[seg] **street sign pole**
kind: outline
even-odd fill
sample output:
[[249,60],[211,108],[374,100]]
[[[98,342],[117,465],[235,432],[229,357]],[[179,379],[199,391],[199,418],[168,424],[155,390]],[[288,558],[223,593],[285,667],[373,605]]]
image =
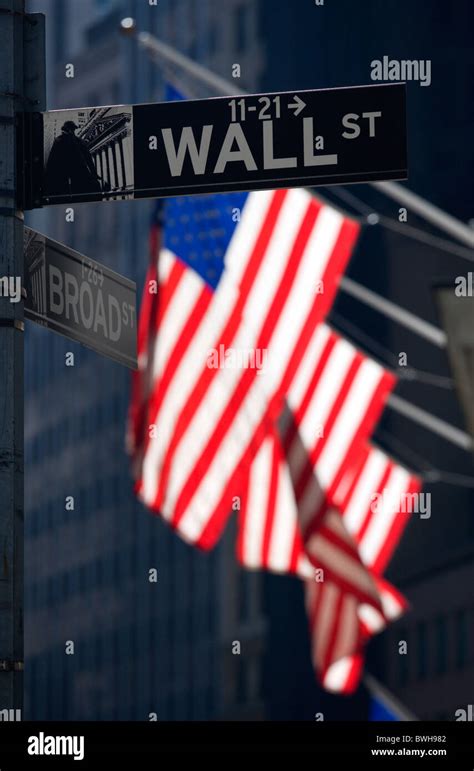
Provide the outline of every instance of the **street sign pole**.
[[[24,500],[23,479],[23,327],[23,302],[11,302],[12,296],[0,296],[0,710],[22,710],[23,692],[23,515]],[[18,182],[16,168],[16,114],[23,109],[24,90],[23,57],[24,0],[0,0],[0,279],[23,279],[23,213],[16,210]],[[2,290],[6,290],[7,282],[2,281]]]

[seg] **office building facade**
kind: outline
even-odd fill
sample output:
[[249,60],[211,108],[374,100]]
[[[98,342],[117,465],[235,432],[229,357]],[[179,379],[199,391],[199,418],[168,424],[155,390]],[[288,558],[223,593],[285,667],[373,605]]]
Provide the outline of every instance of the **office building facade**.
[[[25,591],[26,685],[25,717],[33,719],[167,719],[262,718],[261,663],[265,625],[262,613],[259,576],[242,573],[235,563],[232,526],[218,549],[207,555],[188,546],[135,500],[124,439],[131,373],[86,348],[29,323],[26,339],[26,587]],[[229,61],[226,14],[213,3],[194,3],[196,26],[183,3],[167,2],[154,7],[146,3],[42,0],[30,3],[30,9],[47,13],[49,109],[141,102],[162,98],[169,73],[161,72],[137,46],[121,37],[118,24],[125,15],[135,15],[140,26],[162,35],[184,51],[201,56],[209,47],[214,61]],[[64,205],[33,213],[29,224],[135,280],[142,289],[147,260],[150,202],[80,204],[67,213]],[[99,171],[114,173],[113,150],[104,146],[97,161]],[[204,39],[205,18],[213,18],[214,39]],[[66,366],[67,353],[74,353],[74,366]]]

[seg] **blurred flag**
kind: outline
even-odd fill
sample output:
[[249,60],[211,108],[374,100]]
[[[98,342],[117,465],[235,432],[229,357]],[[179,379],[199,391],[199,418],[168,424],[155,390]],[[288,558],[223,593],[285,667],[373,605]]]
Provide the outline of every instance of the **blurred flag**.
[[163,224],[164,201],[158,200],[154,202],[151,216],[149,234],[149,258],[142,295],[138,323],[137,347],[138,353],[138,369],[132,373],[132,391],[129,410],[126,442],[128,451],[133,459],[133,473],[135,478],[139,477],[141,473],[143,438],[146,432],[148,423],[148,397],[152,388],[152,377],[154,366],[153,360],[155,347],[155,332],[158,318],[159,296],[158,291],[149,291],[155,285],[158,290],[158,258],[161,247]]
[[[301,190],[281,190],[247,195],[180,199],[168,202],[157,273],[159,297],[155,316],[145,313],[153,325],[147,334],[139,332],[139,379],[150,388],[139,405],[132,403],[132,447],[138,473],[137,492],[145,504],[159,513],[189,541],[208,549],[215,543],[229,515],[232,496],[238,494],[245,469],[281,409],[285,389],[302,362],[314,332],[329,309],[359,230],[358,225]],[[135,420],[138,413],[147,415],[146,421]],[[264,367],[266,377],[258,378]]]
[[[351,692],[358,686],[363,666],[363,650],[369,639],[403,614],[408,605],[398,591],[382,578],[382,574],[414,509],[414,497],[421,487],[419,479],[394,462],[378,449],[367,446],[359,459],[358,465],[348,470],[335,495],[341,521],[355,542],[362,562],[375,585],[380,607],[364,602],[348,587],[343,587],[340,581],[306,582],[306,602],[312,638],[313,662],[322,682],[327,689],[342,692]],[[315,564],[319,564],[319,557],[311,537],[307,544],[307,553],[315,558]]]
[[[376,511],[370,507],[370,492],[416,488],[415,480],[367,443],[395,381],[391,375],[324,324],[360,229],[356,223],[302,190],[279,191],[172,199],[154,209],[150,243],[150,262],[144,288],[138,338],[139,368],[134,377],[128,436],[138,495],[149,508],[160,514],[188,541],[210,549],[221,534],[236,499],[240,501],[237,553],[243,566],[294,573],[305,580],[315,670],[327,689],[350,692],[360,679],[364,642],[406,607],[403,598],[381,576],[407,519],[381,505]],[[313,578],[322,568],[325,580],[319,584]]]
[[[246,493],[243,497],[239,528],[238,558],[248,568],[265,568],[280,572],[301,572],[301,536],[306,539],[309,532],[317,529],[327,508],[335,502],[335,494],[348,467],[353,466],[372,432],[395,382],[392,375],[324,324],[316,327],[287,391],[285,408],[280,415],[278,427],[279,440],[269,436],[253,463],[248,476]],[[293,497],[296,503],[292,511],[290,503]],[[266,484],[266,480],[273,480],[273,486]],[[278,446],[280,441],[283,450],[279,453]]]
[[395,381],[394,377],[322,323],[316,330],[304,361],[289,389],[284,416],[279,422],[279,431],[267,436],[250,468],[240,510],[237,546],[237,557],[246,568],[295,573],[306,580],[306,602],[312,640],[313,662],[322,684],[331,691],[350,692],[357,687],[362,671],[364,646],[370,637],[404,612],[406,603],[399,593],[380,577],[410,515],[412,497],[419,489],[419,481],[378,450],[366,445]]
[[417,512],[416,497],[421,488],[421,479],[416,476],[395,462],[379,449],[367,444],[359,457],[356,467],[349,468],[335,497],[346,526],[359,545],[361,556],[365,564],[378,575],[382,575],[398,543],[412,513]]

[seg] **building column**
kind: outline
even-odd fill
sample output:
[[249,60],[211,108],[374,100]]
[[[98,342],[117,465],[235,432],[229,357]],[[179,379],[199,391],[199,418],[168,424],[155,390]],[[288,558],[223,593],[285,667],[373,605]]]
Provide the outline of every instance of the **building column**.
[[119,137],[115,145],[115,152],[117,165],[118,175],[118,185],[119,189],[123,189],[124,185],[124,169],[123,165],[121,161],[120,152],[120,143],[121,141]]
[[100,152],[97,152],[94,157],[96,168],[96,169],[98,176],[102,178],[102,171],[101,156]]
[[127,185],[127,179],[125,162],[123,144],[123,137],[121,137],[119,141],[119,149],[120,161],[122,169],[122,186],[124,190]]
[[113,173],[113,166],[111,154],[112,150],[112,148],[110,144],[108,144],[106,148],[107,161],[107,165],[109,170],[109,180],[111,188],[113,188],[115,184],[114,182]]
[[104,148],[105,159],[107,174],[107,180],[109,183],[111,187],[112,185],[110,169],[109,155],[108,151],[108,147]]
[[115,180],[115,186],[114,184],[115,189],[119,189],[120,188],[120,184],[117,167],[117,142],[115,141],[111,147],[111,150],[114,170]]

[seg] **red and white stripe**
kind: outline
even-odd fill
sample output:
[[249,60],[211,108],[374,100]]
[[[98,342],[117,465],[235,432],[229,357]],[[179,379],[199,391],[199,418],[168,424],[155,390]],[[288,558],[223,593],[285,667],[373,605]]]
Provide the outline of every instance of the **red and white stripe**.
[[302,537],[307,538],[309,530],[318,527],[327,508],[335,503],[335,494],[348,467],[353,467],[373,430],[395,381],[393,376],[325,325],[321,324],[315,330],[304,359],[289,387],[286,405],[279,422],[279,436],[269,434],[252,463],[242,497],[238,544],[238,557],[242,564],[250,568],[267,568],[273,571],[303,574]]
[[357,466],[347,469],[346,478],[342,480],[336,495],[336,501],[342,513],[345,525],[358,543],[362,559],[378,576],[382,575],[400,539],[412,513],[412,496],[416,496],[421,488],[421,480],[394,461],[376,447],[367,445],[359,458]]
[[[357,549],[332,506],[346,469],[355,465],[361,446],[368,437],[394,381],[390,376],[321,323],[331,304],[358,232],[358,226],[300,190],[250,194],[226,256],[226,269],[215,293],[171,252],[162,249],[158,263],[159,301],[151,303],[139,332],[140,394],[136,397],[133,442],[138,471],[137,489],[145,504],[162,514],[186,539],[208,549],[215,543],[229,514],[231,497],[249,480],[241,517],[239,549],[249,566],[294,571],[307,579],[318,565],[325,569],[325,584],[342,613],[333,614],[334,603],[312,584],[307,593],[322,595],[313,605],[314,620],[322,613],[322,628],[328,630],[315,659],[326,678],[335,664],[347,659],[353,675],[358,649],[354,641],[366,639],[401,602],[374,572],[365,571]],[[266,371],[238,368],[210,369],[208,352],[221,349],[266,350]],[[373,536],[366,547],[379,561],[380,528],[365,520],[358,525]],[[274,430],[285,396],[293,421]],[[310,548],[304,554],[302,532]],[[250,477],[245,473],[254,456]],[[322,437],[314,428],[322,425]]]
[[314,568],[305,553],[303,540],[300,531],[293,485],[286,460],[282,451],[281,442],[274,426],[272,426],[251,464],[240,499],[240,505],[236,548],[238,561],[248,569],[265,569],[280,573],[294,573],[302,577],[313,578]]
[[[250,193],[226,256],[226,268],[215,293],[171,252],[162,251],[159,260],[160,297],[153,359],[153,385],[148,398],[147,416],[155,431],[144,437],[143,461],[137,487],[140,497],[152,510],[159,511],[184,538],[207,548],[215,543],[230,512],[229,500],[240,483],[240,476],[269,429],[288,384],[299,367],[315,329],[329,308],[358,232],[357,225],[301,190]],[[208,353],[222,346],[226,349],[267,351],[265,377],[260,377],[257,369],[228,368],[214,369],[207,366]]]
[[[343,591],[335,581],[325,581],[323,585],[308,581],[305,585],[305,598],[311,641],[312,661],[321,684],[328,690],[341,693],[351,693],[358,687],[364,663],[364,650],[367,643],[373,635],[379,633],[391,622],[403,615],[407,608],[407,602],[397,590],[386,581],[378,577],[373,576],[381,608],[378,612],[373,605],[362,604],[350,593]],[[329,598],[337,598],[329,623],[323,614],[324,604]]]
[[[404,612],[405,603],[401,595],[380,577],[406,524],[409,513],[401,511],[403,496],[410,496],[419,489],[419,481],[376,449],[366,444],[395,380],[368,358],[369,369],[362,366],[360,353],[322,324],[316,331],[303,364],[289,390],[285,419],[280,422],[280,435],[269,434],[250,467],[240,511],[237,547],[238,560],[249,569],[265,568],[277,572],[297,573],[303,579],[314,579],[315,567],[324,568],[324,583],[307,582],[306,590],[315,667],[325,687],[337,691],[349,691],[356,687],[363,663],[363,648],[369,638]],[[379,375],[371,380],[367,373],[375,369]],[[382,494],[381,500],[373,507],[373,496]],[[354,387],[358,373],[362,373],[359,387]]]
[[[410,507],[421,486],[420,480],[376,448],[367,446],[361,455],[357,464],[347,471],[346,478],[342,480],[335,497],[339,499],[342,523],[356,542],[361,559],[375,584],[380,603],[380,609],[364,602],[354,602],[354,597],[337,587],[340,606],[339,613],[333,615],[331,627],[319,624],[325,593],[335,594],[335,588],[326,582],[319,584],[306,583],[306,598],[312,643],[313,662],[323,684],[327,689],[340,692],[351,692],[358,684],[363,663],[363,649],[368,639],[406,611],[407,603],[400,593],[381,577],[410,517]],[[306,547],[311,550],[310,541]]]
[[126,441],[127,451],[133,459],[133,474],[135,478],[139,478],[141,474],[141,465],[143,461],[144,439],[147,429],[148,399],[152,385],[154,341],[159,303],[157,291],[150,291],[154,285],[157,290],[158,282],[158,257],[161,238],[157,227],[153,227],[150,232],[149,245],[149,263],[146,275],[140,306],[140,312],[138,320],[137,345],[137,370],[132,373],[132,391],[128,415]]

